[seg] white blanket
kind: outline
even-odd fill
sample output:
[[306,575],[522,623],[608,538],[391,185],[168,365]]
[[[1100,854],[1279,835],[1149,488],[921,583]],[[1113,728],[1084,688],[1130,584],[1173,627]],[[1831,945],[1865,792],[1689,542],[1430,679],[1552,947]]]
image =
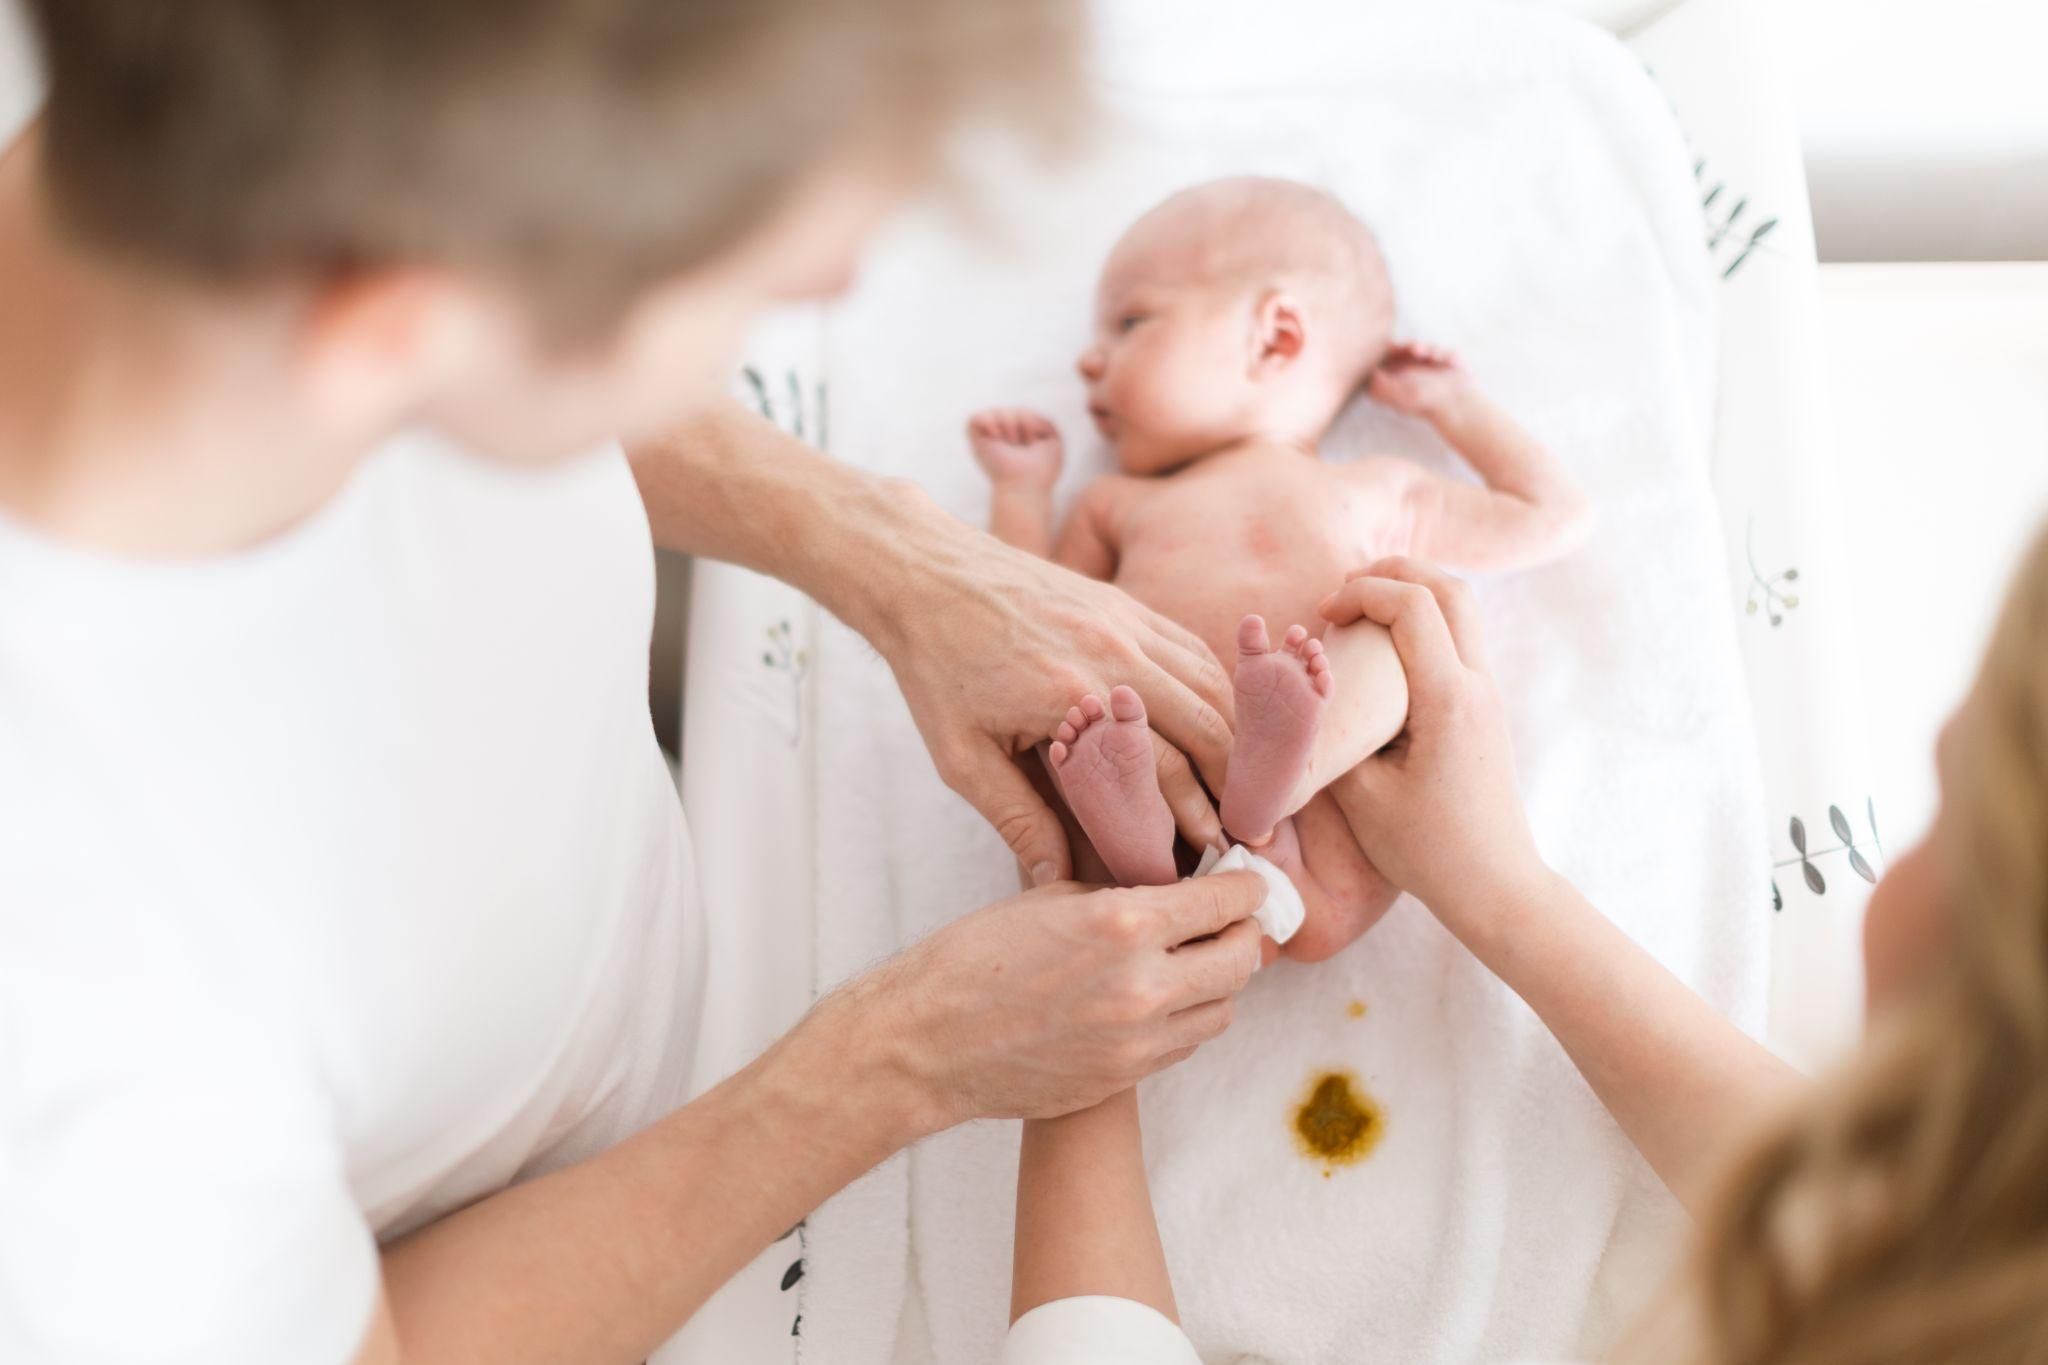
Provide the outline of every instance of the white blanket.
[[[1114,123],[1103,155],[1054,175],[1006,165],[993,182],[991,241],[934,210],[897,230],[824,334],[835,455],[917,480],[964,518],[984,516],[986,490],[959,433],[968,412],[994,402],[1042,405],[1074,442],[1067,494],[1101,469],[1069,367],[1084,338],[1095,265],[1125,223],[1173,187],[1219,174],[1256,170],[1322,182],[1378,230],[1395,275],[1403,333],[1460,348],[1487,388],[1562,454],[1594,492],[1604,520],[1593,545],[1564,565],[1481,586],[1495,665],[1513,714],[1522,781],[1542,848],[1620,924],[1746,1028],[1762,1030],[1768,926],[1754,908],[1767,871],[1756,763],[1707,473],[1712,343],[1711,294],[1689,161],[1664,101],[1636,61],[1605,34],[1547,13],[1487,5],[1405,8],[1268,3],[1253,7],[1113,6],[1105,74]],[[1188,1333],[1210,1361],[1443,1362],[1597,1353],[1650,1288],[1679,1229],[1673,1206],[1537,1021],[1411,901],[1334,962],[1260,973],[1230,1034],[1143,1092],[1155,1196]],[[994,1359],[1005,1323],[1016,1126],[991,1122],[947,1134],[888,1164],[808,1220],[801,1354],[833,1365]],[[1015,883],[997,838],[940,785],[885,669],[856,637],[829,623],[815,642],[819,984],[826,986]],[[1385,1138],[1364,1162],[1327,1169],[1296,1151],[1292,1108],[1325,1069],[1350,1070],[1385,1112]],[[1390,447],[1451,468],[1424,429],[1360,405],[1328,442],[1330,458]],[[1142,88],[1123,73],[1165,70],[1173,88]]]

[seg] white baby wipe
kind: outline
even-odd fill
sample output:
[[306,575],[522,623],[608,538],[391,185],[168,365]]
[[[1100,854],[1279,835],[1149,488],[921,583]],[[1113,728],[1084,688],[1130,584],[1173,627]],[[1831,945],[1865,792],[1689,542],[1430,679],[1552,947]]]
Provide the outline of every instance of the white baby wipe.
[[1305,918],[1305,907],[1298,890],[1284,870],[1240,843],[1225,851],[1212,846],[1206,849],[1193,875],[1198,877],[1221,871],[1249,870],[1258,874],[1267,885],[1267,897],[1253,916],[1268,937],[1283,946],[1300,930]]

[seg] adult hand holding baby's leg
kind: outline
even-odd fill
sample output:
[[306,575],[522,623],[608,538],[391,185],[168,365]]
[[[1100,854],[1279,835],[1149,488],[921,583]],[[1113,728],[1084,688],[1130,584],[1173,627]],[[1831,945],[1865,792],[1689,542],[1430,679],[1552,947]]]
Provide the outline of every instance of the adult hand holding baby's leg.
[[[1128,685],[1141,697],[1152,728],[1219,788],[1231,744],[1229,678],[1199,639],[1110,584],[1089,579],[955,524],[932,532],[917,553],[943,557],[935,571],[906,579],[895,592],[890,614],[868,634],[889,662],[943,779],[982,813],[1004,838],[1033,882],[1053,881],[1070,873],[1070,854],[1058,817],[1015,764],[1014,757],[1050,738],[1078,698]],[[1183,781],[1165,788],[1184,828],[1197,822]]]
[[1359,843],[1377,866],[1421,899],[1454,934],[1543,1020],[1650,1165],[1682,1199],[1696,1198],[1749,1124],[1800,1086],[1792,1072],[1734,1026],[1544,865],[1534,846],[1516,789],[1507,726],[1499,697],[1480,657],[1475,605],[1465,585],[1413,560],[1378,562],[1326,601],[1323,613],[1334,622],[1371,618],[1389,627],[1408,674],[1411,698],[1408,727],[1401,738],[1331,787]]
[[1354,577],[1323,603],[1322,614],[1336,626],[1367,619],[1388,627],[1408,678],[1408,725],[1396,740],[1331,784],[1330,788],[1361,847],[1379,872],[1420,899],[1462,937],[1467,907],[1505,904],[1548,875],[1534,845],[1515,783],[1512,749],[1498,692],[1484,664],[1475,603],[1467,585],[1428,565],[1398,557],[1378,562]]

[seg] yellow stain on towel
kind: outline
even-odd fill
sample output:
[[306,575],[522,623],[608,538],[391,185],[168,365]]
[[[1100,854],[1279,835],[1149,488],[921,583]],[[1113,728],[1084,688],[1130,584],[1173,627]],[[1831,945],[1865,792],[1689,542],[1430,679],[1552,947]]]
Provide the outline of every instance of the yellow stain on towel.
[[1354,999],[1347,1005],[1346,1014],[1353,1019],[1363,1018],[1367,1012],[1367,1007],[1363,1001]]
[[1324,1178],[1328,1178],[1336,1166],[1356,1163],[1371,1154],[1385,1132],[1385,1115],[1376,1102],[1364,1092],[1351,1072],[1322,1072],[1312,1079],[1307,1098],[1297,1107],[1292,1124],[1298,1146],[1309,1159],[1324,1162]]

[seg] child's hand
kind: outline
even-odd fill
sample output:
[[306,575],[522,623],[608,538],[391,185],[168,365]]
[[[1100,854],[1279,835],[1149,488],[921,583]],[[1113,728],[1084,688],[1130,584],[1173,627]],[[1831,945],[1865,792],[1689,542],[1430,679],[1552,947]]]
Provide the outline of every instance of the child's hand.
[[976,460],[995,483],[1027,486],[1048,491],[1055,483],[1063,462],[1063,446],[1059,432],[1049,418],[1028,409],[991,409],[975,415],[968,423],[968,435]]
[[1455,354],[1447,349],[1412,343],[1402,343],[1391,347],[1367,383],[1367,392],[1373,400],[1402,413],[1429,419],[1447,410],[1471,391],[1471,378]]

